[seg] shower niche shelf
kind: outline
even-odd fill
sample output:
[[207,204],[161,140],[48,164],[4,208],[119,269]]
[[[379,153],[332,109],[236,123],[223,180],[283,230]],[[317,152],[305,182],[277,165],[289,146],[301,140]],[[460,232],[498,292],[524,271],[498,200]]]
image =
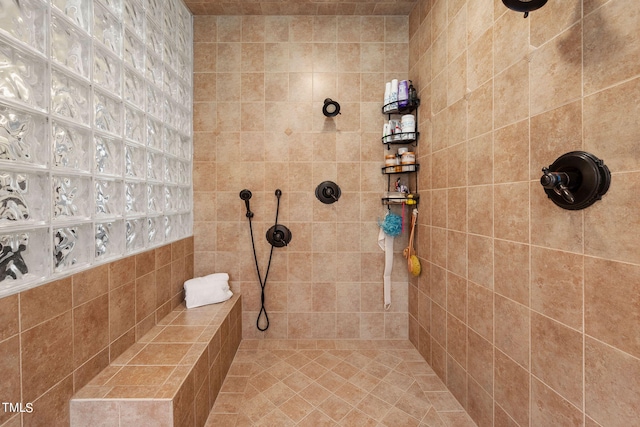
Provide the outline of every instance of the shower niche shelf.
[[[416,163],[408,164],[389,165],[381,168],[382,174],[387,176],[387,191],[381,199],[383,205],[417,205],[419,201],[417,172],[419,171],[420,165]],[[404,107],[397,107],[397,102],[383,105],[382,112],[391,121],[394,116],[399,120],[399,116],[413,113],[415,116],[415,127],[412,132],[400,132],[382,137],[381,142],[385,145],[387,150],[391,150],[391,145],[408,145],[417,146],[419,135],[417,124],[418,120],[418,108],[420,104],[420,99],[414,98]],[[412,181],[411,185],[407,182],[401,187],[402,175],[408,175],[407,181]],[[392,185],[391,176],[396,176],[395,183],[396,191],[391,191]],[[411,175],[414,179],[410,179]]]
[[419,132],[408,132],[404,133],[400,132],[402,133],[397,133],[392,135],[388,135],[381,138],[383,145],[387,145],[388,150],[390,144],[410,144],[416,147],[419,134]]
[[420,99],[416,99],[409,102],[407,106],[403,107],[392,107],[393,105],[398,103],[398,101],[383,105],[382,109],[382,113],[387,115],[398,114],[407,114],[417,110],[420,104]]
[[415,172],[419,171],[419,164],[407,164],[405,165],[400,165],[388,166],[382,167],[382,173],[386,175],[393,174],[397,174]]
[[411,193],[409,194],[405,194],[400,197],[391,196],[382,198],[382,205],[400,205],[404,204],[411,205],[417,205],[419,202],[419,195],[415,193]]
[[[418,181],[416,172],[419,170],[419,164],[406,164],[408,165],[387,166],[382,168],[382,173],[387,176],[387,191],[382,199],[382,204],[384,205],[419,204],[419,194],[417,194],[417,185]],[[397,178],[396,183],[396,191],[391,191],[391,177],[402,175],[402,174],[413,175],[414,179],[413,187],[415,191],[411,192],[404,192],[398,191],[398,184],[401,180],[401,178]]]
[[392,117],[397,116],[401,116],[407,114],[415,113],[416,123],[414,132],[400,132],[384,136],[381,139],[381,143],[387,146],[387,150],[390,150],[390,145],[409,144],[416,147],[419,137],[419,133],[417,128],[418,108],[420,104],[420,99],[416,99],[410,102],[406,107],[396,107],[397,101],[383,106],[382,109],[383,114],[387,115],[388,120],[392,120]]

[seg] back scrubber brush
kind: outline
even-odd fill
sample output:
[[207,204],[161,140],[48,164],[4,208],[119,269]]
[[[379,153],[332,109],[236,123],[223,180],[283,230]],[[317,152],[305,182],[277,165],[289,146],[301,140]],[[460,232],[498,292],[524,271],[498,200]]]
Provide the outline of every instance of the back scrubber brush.
[[418,210],[414,209],[412,213],[411,229],[408,247],[404,249],[403,254],[407,259],[407,263],[408,271],[414,276],[418,276],[421,272],[421,266],[420,262],[418,258],[415,254],[415,248],[413,247],[415,230],[416,225],[417,221]]

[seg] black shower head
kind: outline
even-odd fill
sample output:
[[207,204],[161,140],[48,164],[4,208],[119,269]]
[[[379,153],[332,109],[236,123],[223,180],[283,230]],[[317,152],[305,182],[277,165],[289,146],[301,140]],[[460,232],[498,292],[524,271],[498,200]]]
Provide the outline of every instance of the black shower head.
[[324,115],[327,117],[334,117],[341,113],[340,112],[340,107],[339,103],[329,98],[328,98],[324,100],[324,105],[322,110]]
[[252,195],[251,191],[247,189],[243,189],[242,191],[241,189],[240,195],[239,193],[241,199],[246,201],[250,199],[251,199]]
[[502,0],[506,7],[515,11],[521,12],[525,12],[525,18],[527,17],[529,12],[540,8],[546,4],[548,0],[531,0],[527,1],[519,0]]
[[247,189],[242,189],[239,195],[241,199],[245,201],[246,211],[246,217],[249,218],[253,217],[254,214],[252,213],[250,209],[249,200],[252,196],[252,195],[251,191]]

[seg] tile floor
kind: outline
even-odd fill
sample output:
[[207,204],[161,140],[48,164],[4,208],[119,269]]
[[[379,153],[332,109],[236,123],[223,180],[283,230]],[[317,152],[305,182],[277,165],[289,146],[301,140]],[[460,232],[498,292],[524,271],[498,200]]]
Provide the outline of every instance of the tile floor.
[[238,350],[208,419],[205,427],[258,426],[284,427],[289,426],[355,426],[422,427],[443,426],[470,427],[476,425],[409,341],[360,341],[243,340]]

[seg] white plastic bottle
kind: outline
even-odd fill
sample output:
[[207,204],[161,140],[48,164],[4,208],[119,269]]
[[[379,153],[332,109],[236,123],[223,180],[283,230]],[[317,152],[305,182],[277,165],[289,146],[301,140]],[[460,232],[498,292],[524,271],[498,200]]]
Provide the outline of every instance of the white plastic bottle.
[[383,142],[387,142],[389,139],[389,135],[391,135],[391,129],[389,123],[385,123],[383,126],[383,133],[382,131]]
[[385,88],[384,99],[384,107],[383,111],[385,112],[389,110],[390,108],[389,103],[390,105],[391,99],[390,101],[391,93],[391,82],[386,82]]
[[390,103],[390,110],[397,110],[398,106],[398,80],[394,78],[391,82]]

